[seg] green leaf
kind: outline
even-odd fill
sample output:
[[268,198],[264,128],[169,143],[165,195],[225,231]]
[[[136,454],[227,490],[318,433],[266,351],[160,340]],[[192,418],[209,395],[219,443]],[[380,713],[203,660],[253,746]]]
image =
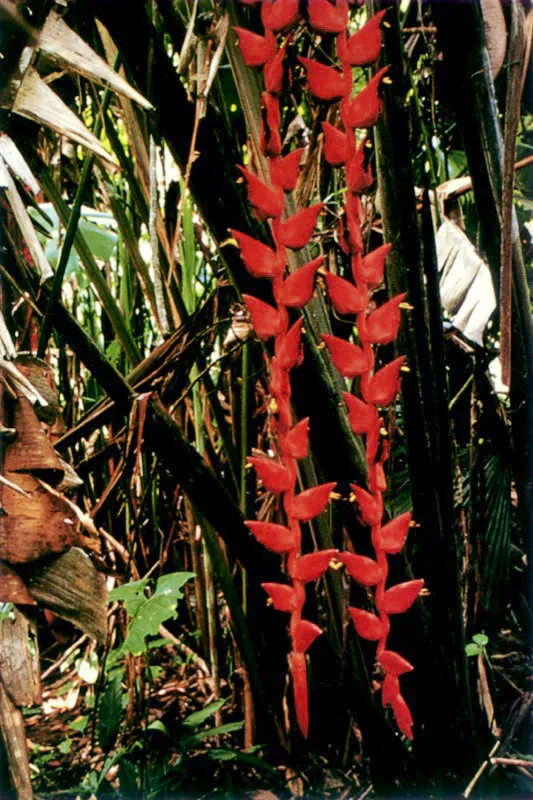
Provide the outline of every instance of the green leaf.
[[195,727],[203,723],[207,719],[212,716],[226,704],[227,700],[224,699],[218,700],[211,703],[202,709],[187,716],[182,722],[182,724],[188,727]]
[[59,750],[62,754],[66,755],[70,752],[72,745],[72,740],[69,736],[66,739],[62,741],[59,745]]
[[105,753],[109,752],[115,743],[119,732],[122,718],[122,706],[123,694],[120,679],[116,677],[108,682],[98,706],[98,718],[97,731],[98,741],[102,749]]
[[467,656],[470,657],[476,656],[480,655],[482,651],[480,647],[476,644],[472,643],[470,643],[466,645],[465,650]]
[[120,796],[124,798],[130,797],[135,798],[139,797],[139,771],[138,767],[127,759],[122,759],[120,763],[118,775],[120,790]]
[[85,716],[81,716],[69,723],[69,727],[72,731],[83,733],[87,726],[89,718],[86,714]]
[[481,634],[477,634],[472,637],[473,642],[480,646],[482,648],[486,646],[489,642],[489,638],[483,633],[479,633]]
[[79,224],[79,230],[82,232],[86,242],[92,254],[96,259],[107,262],[111,257],[115,249],[117,241],[117,235],[113,232],[102,228],[82,218]]
[[158,731],[162,733],[167,736],[169,735],[168,730],[164,723],[159,720],[155,720],[147,726],[147,730]]
[[240,730],[244,727],[244,721],[241,722],[229,723],[202,731],[180,740],[180,747],[183,749],[188,749],[208,738],[220,736]]

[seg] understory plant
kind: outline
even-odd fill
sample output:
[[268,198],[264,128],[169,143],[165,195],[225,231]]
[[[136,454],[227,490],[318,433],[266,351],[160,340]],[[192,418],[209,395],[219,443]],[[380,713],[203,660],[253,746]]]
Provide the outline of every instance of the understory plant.
[[[397,337],[405,294],[399,294],[376,307],[374,292],[383,285],[385,261],[391,245],[385,244],[366,253],[363,234],[372,220],[373,208],[368,195],[374,183],[365,133],[379,121],[382,88],[387,79],[387,66],[380,69],[358,93],[353,96],[354,70],[376,63],[381,51],[381,28],[386,12],[379,12],[357,31],[351,34],[348,0],[309,0],[303,20],[299,0],[265,0],[259,5],[263,34],[240,27],[235,28],[246,65],[263,71],[260,148],[266,162],[255,164],[255,172],[240,166],[249,201],[257,217],[270,225],[272,246],[236,230],[231,232],[239,244],[244,265],[252,276],[271,280],[274,305],[250,295],[243,295],[256,334],[265,341],[273,340],[273,354],[268,358],[271,425],[276,456],[249,457],[266,490],[278,496],[285,516],[284,525],[267,521],[247,521],[248,528],[261,544],[284,557],[289,583],[264,583],[274,608],[290,614],[291,649],[289,663],[297,722],[304,737],[308,734],[309,723],[306,651],[322,631],[319,626],[303,618],[306,583],[320,578],[332,562],[342,563],[351,577],[363,586],[373,588],[375,611],[349,607],[356,631],[362,638],[377,642],[377,657],[383,676],[382,705],[391,706],[399,729],[411,740],[413,720],[399,687],[399,676],[414,669],[408,661],[387,646],[391,615],[407,611],[419,594],[424,582],[416,579],[387,588],[388,556],[401,551],[412,520],[408,512],[384,524],[383,494],[387,487],[384,465],[390,453],[383,414],[398,392],[403,355],[383,365],[379,345],[390,345]],[[345,379],[357,379],[358,394],[343,392],[353,433],[365,436],[368,488],[352,484],[351,500],[357,504],[362,522],[370,527],[375,558],[331,549],[301,555],[301,525],[322,513],[336,484],[326,483],[297,492],[297,462],[309,454],[309,418],[295,423],[291,406],[290,372],[302,360],[302,316],[291,323],[288,309],[300,309],[312,298],[319,270],[335,314],[354,322],[353,341],[326,333],[321,337],[335,367]],[[303,67],[310,100],[329,105],[328,122],[322,122],[324,159],[333,169],[343,168],[342,207],[327,208],[337,219],[337,263],[345,262],[351,269],[351,281],[325,269],[325,255],[320,255],[287,276],[288,250],[299,250],[309,244],[326,203],[318,202],[285,215],[285,194],[296,189],[304,148],[285,151],[282,133],[282,96]],[[308,26],[316,58],[296,56],[295,27],[301,35],[303,23]],[[317,59],[326,52],[335,53],[333,66]],[[257,5],[256,0],[242,0],[247,5]]]

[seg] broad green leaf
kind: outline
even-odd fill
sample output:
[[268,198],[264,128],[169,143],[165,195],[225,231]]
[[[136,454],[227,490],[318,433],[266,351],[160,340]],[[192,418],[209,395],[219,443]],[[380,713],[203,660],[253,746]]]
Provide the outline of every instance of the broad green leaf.
[[483,648],[484,647],[489,643],[489,638],[483,633],[479,633],[481,634],[477,634],[472,637],[473,642]]
[[98,705],[98,716],[97,731],[98,741],[101,747],[104,752],[109,752],[114,745],[119,732],[122,718],[122,701],[124,692],[122,691],[120,679],[116,677],[107,683],[107,685]]
[[187,716],[182,722],[182,724],[188,727],[195,727],[203,723],[207,719],[212,716],[226,704],[227,700],[221,699],[211,703],[202,709]]
[[230,733],[240,730],[244,727],[244,721],[239,722],[229,723],[202,731],[180,740],[180,747],[183,749],[188,749],[206,739],[224,735]]
[[474,643],[470,643],[466,645],[465,650],[467,656],[470,657],[476,656],[480,655],[482,651],[481,648],[476,644]]
[[66,739],[62,741],[59,745],[59,750],[62,754],[66,755],[70,752],[72,745],[72,740],[69,736]]
[[73,731],[83,733],[86,728],[88,723],[89,717],[85,715],[86,716],[81,716],[74,720],[75,721],[70,722],[68,727]]

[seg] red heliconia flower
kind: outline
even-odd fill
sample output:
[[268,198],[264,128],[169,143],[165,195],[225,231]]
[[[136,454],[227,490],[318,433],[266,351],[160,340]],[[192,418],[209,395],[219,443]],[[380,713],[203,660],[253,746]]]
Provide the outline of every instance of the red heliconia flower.
[[307,672],[306,658],[304,653],[294,652],[289,653],[289,664],[292,680],[295,709],[298,725],[303,736],[307,739],[309,724],[308,697]]
[[401,293],[391,299],[369,315],[364,322],[364,332],[360,326],[359,331],[360,338],[364,341],[368,341],[374,344],[386,344],[392,342],[397,336],[401,320],[399,306],[405,299],[407,293]]
[[259,542],[268,549],[279,554],[287,553],[295,549],[296,545],[294,533],[289,529],[284,526],[275,523],[256,521],[245,521],[245,524]]
[[283,212],[284,206],[284,197],[282,188],[278,187],[270,188],[255,175],[244,167],[240,166],[238,168],[243,175],[247,183],[247,191],[248,199],[261,218],[280,217]]
[[408,610],[417,598],[424,584],[424,579],[417,579],[398,584],[392,587],[385,592],[383,602],[383,607],[387,614],[391,614],[402,613]]
[[285,192],[289,192],[295,189],[298,177],[301,158],[305,148],[301,147],[294,150],[285,156],[281,158],[271,160],[270,167],[271,178],[272,182],[281,186]]
[[286,435],[282,437],[280,443],[282,451],[285,455],[298,460],[304,458],[308,455],[309,445],[309,418],[307,417],[299,421]]
[[356,281],[365,283],[370,287],[374,287],[382,283],[383,279],[385,261],[393,244],[387,243],[373,250],[361,259],[352,259],[352,270]]
[[264,244],[244,233],[232,229],[231,234],[237,241],[240,247],[243,261],[247,269],[254,277],[261,278],[273,278],[283,271],[284,264],[279,255],[276,251]]
[[338,244],[342,251],[346,256],[350,256],[350,248],[346,240],[345,233],[345,228],[343,218],[341,217],[338,222]]
[[324,134],[324,155],[327,162],[334,167],[339,167],[345,164],[350,157],[353,151],[353,140],[344,132],[327,122],[323,122],[322,126]]
[[263,74],[265,86],[267,91],[274,95],[278,95],[282,92],[284,74],[283,63],[285,57],[287,45],[289,40],[287,39],[279,49],[274,57],[266,63]]
[[353,607],[349,607],[349,611],[358,635],[367,640],[372,641],[378,641],[384,634],[386,629],[379,617],[369,612]]
[[323,632],[319,626],[307,620],[301,620],[295,624],[292,630],[292,636],[294,651],[301,653],[305,653],[311,645]]
[[348,5],[346,0],[336,0],[332,3],[327,0],[308,0],[307,12],[310,25],[316,32],[324,34],[338,34],[345,30],[348,22]]
[[350,93],[352,81],[351,72],[349,68],[345,68],[341,74],[333,68],[314,60],[303,57],[298,57],[298,59],[305,69],[310,90],[317,99],[324,101],[336,101]]
[[271,337],[275,336],[280,332],[281,318],[277,309],[266,303],[250,295],[244,294],[243,298],[249,313],[253,327],[257,335],[262,339],[266,340]]
[[366,440],[366,460],[368,464],[372,464],[376,460],[378,447],[380,442],[380,433],[381,421],[377,415],[375,423],[368,432]]
[[301,606],[305,600],[305,592],[303,587],[272,583],[262,583],[262,588],[267,592],[272,602],[273,607],[279,611],[288,612],[292,612]]
[[261,67],[271,58],[276,54],[276,41],[272,32],[267,30],[264,37],[244,28],[234,26],[234,30],[238,37],[238,43],[244,60],[247,66],[253,68]]
[[315,275],[317,271],[323,263],[325,258],[324,256],[320,256],[300,268],[294,273],[284,280],[282,285],[279,290],[279,300],[284,306],[299,308],[303,307],[311,298],[314,288]]
[[392,705],[393,702],[400,693],[399,681],[397,677],[389,673],[385,677],[382,688],[382,702],[383,706]]
[[316,224],[318,216],[324,207],[324,203],[319,203],[308,207],[292,215],[279,224],[279,230],[278,237],[281,244],[292,249],[300,249],[307,245],[310,239]]
[[374,63],[378,58],[380,53],[382,42],[382,34],[380,26],[382,20],[387,11],[387,9],[381,11],[374,16],[358,31],[346,40],[346,37],[340,37],[337,44],[339,57],[343,61],[348,63],[352,66],[362,67]]
[[331,358],[334,365],[343,377],[351,378],[363,374],[369,367],[368,355],[359,347],[345,340],[335,336],[327,334],[322,334],[322,338],[325,342],[330,353]]
[[359,208],[356,202],[354,194],[348,193],[346,197],[345,208],[347,232],[347,241],[350,253],[354,255],[362,252],[363,248],[363,242],[361,230],[361,224],[359,216]]
[[366,401],[377,405],[386,406],[390,404],[398,391],[400,369],[406,357],[401,356],[388,364],[377,372],[370,378],[364,375],[361,385],[362,394]]
[[278,99],[274,96],[267,92],[263,92],[261,96],[262,100],[262,110],[260,140],[260,149],[264,156],[272,157],[280,156],[282,148],[282,142],[280,133],[281,115]]
[[324,275],[327,286],[330,299],[337,312],[342,315],[355,314],[360,312],[365,309],[368,303],[368,292],[364,284],[360,287],[354,285],[348,281],[329,272]]
[[289,470],[284,466],[266,457],[247,457],[248,463],[252,464],[267,490],[276,493],[281,493],[287,491],[293,484],[293,479]]
[[408,739],[413,740],[413,735],[412,731],[413,719],[411,713],[404,699],[401,694],[398,694],[392,702],[392,706],[396,722],[401,731],[406,735]]
[[369,488],[371,492],[385,492],[387,489],[387,482],[385,472],[383,466],[379,461],[370,465],[368,479]]
[[408,661],[395,651],[384,650],[379,657],[379,660],[385,671],[395,677],[399,677],[400,675],[414,670],[414,668]]
[[290,572],[292,579],[304,582],[309,582],[320,578],[328,568],[331,561],[338,551],[335,549],[326,549],[302,556],[296,559]]
[[381,548],[388,554],[395,554],[400,552],[404,544],[408,533],[412,518],[410,512],[405,512],[392,520],[381,528]]
[[340,553],[339,558],[345,566],[352,578],[364,586],[374,586],[382,579],[382,571],[378,564],[372,559],[365,556],[349,553]]
[[346,109],[344,116],[344,122],[347,127],[354,128],[369,128],[376,124],[379,118],[382,104],[379,94],[380,85],[383,78],[388,70],[388,65],[379,71],[369,82],[366,86],[349,104]]
[[359,507],[362,519],[366,524],[371,526],[379,523],[382,515],[382,509],[377,501],[373,498],[371,494],[362,488],[354,484],[350,484],[352,490]]
[[280,367],[279,359],[274,356],[271,360],[271,371],[270,386],[271,394],[277,397],[279,403],[280,398],[288,398],[290,394],[290,382],[288,372]]
[[277,351],[277,355],[281,369],[288,371],[292,369],[298,363],[300,352],[301,331],[303,323],[303,318],[300,318],[292,325],[279,344]]
[[362,400],[347,392],[343,392],[342,395],[348,407],[348,418],[352,432],[356,434],[362,434],[366,433],[378,423],[378,413],[374,406],[367,404]]
[[368,191],[373,183],[373,177],[371,168],[369,164],[365,166],[365,145],[366,139],[364,139],[357,149],[353,157],[346,163],[346,182],[348,190],[353,194],[362,194]]
[[285,30],[291,27],[297,21],[299,14],[299,0],[263,0],[261,12],[263,26],[267,29],[277,32]]
[[286,508],[288,514],[301,521],[306,522],[315,517],[323,511],[329,500],[330,493],[337,484],[333,482],[319,485],[303,491],[287,502],[288,508]]

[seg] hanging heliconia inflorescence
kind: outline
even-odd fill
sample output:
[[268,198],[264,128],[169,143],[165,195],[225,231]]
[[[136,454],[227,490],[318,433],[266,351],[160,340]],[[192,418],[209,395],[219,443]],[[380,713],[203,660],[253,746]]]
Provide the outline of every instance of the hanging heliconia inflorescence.
[[[358,145],[354,129],[368,129],[377,123],[381,109],[380,89],[388,68],[380,69],[361,92],[352,98],[353,68],[369,66],[379,58],[385,10],[377,14],[353,35],[348,35],[349,6],[346,0],[241,0],[246,6],[260,3],[264,36],[242,28],[235,28],[243,58],[249,67],[262,68],[265,90],[262,95],[260,148],[269,165],[269,181],[240,166],[249,200],[258,218],[271,221],[273,248],[241,232],[231,231],[240,246],[244,265],[254,277],[271,279],[275,307],[247,294],[243,297],[256,333],[263,340],[274,338],[274,354],[270,362],[270,396],[280,460],[263,457],[249,458],[266,489],[281,496],[287,524],[253,521],[245,523],[264,547],[285,556],[291,584],[263,584],[275,608],[289,613],[292,648],[289,658],[297,720],[303,736],[309,732],[306,651],[322,629],[301,617],[305,600],[304,583],[320,578],[338,553],[332,549],[301,556],[301,522],[307,522],[322,512],[336,483],[326,483],[296,494],[296,461],[307,456],[309,419],[293,424],[289,373],[301,360],[302,318],[289,326],[288,308],[301,308],[312,298],[318,269],[323,275],[331,303],[339,315],[355,315],[360,345],[329,334],[322,337],[336,368],[346,378],[360,377],[362,399],[344,392],[352,432],[365,436],[369,475],[368,490],[352,484],[353,496],[364,523],[370,526],[375,559],[349,552],[337,555],[352,578],[364,586],[375,587],[376,614],[358,608],[349,608],[357,632],[363,638],[377,642],[377,657],[385,676],[382,693],[383,705],[391,705],[400,730],[412,739],[412,717],[399,689],[399,676],[413,668],[401,655],[388,649],[389,615],[406,611],[419,594],[424,581],[416,580],[386,588],[388,569],[387,555],[400,552],[411,524],[410,514],[404,514],[383,526],[383,493],[386,489],[384,463],[388,456],[388,441],[382,434],[383,422],[379,410],[393,402],[398,390],[403,356],[375,370],[375,347],[395,341],[400,323],[400,307],[406,295],[398,295],[368,314],[371,290],[383,283],[384,264],[391,245],[385,244],[364,256],[361,226],[366,214],[361,198],[374,183],[363,138]],[[338,231],[338,244],[350,263],[354,283],[324,270],[322,255],[284,278],[288,249],[297,250],[309,244],[324,203],[313,204],[283,219],[285,193],[295,190],[303,149],[296,149],[282,156],[280,95],[288,76],[284,65],[292,28],[302,20],[302,9],[313,34],[336,36],[338,68],[299,56],[311,95],[319,101],[337,105],[338,124],[322,123],[324,159],[334,168],[343,167],[346,186],[345,203]]]

